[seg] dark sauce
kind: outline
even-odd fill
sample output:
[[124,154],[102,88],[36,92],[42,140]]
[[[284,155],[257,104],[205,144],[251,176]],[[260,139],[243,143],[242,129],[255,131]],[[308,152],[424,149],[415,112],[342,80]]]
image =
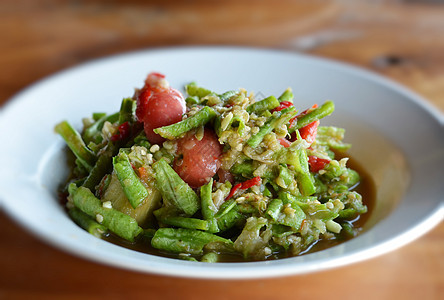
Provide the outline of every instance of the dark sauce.
[[[367,213],[363,214],[352,220],[348,220],[355,230],[355,235],[351,236],[343,233],[336,235],[332,238],[328,239],[320,239],[312,243],[309,247],[298,255],[302,255],[319,251],[336,246],[349,240],[360,234],[362,232],[362,228],[371,214],[375,203],[376,192],[375,185],[371,177],[362,166],[357,163],[354,159],[350,158],[347,164],[348,167],[356,171],[360,174],[360,182],[355,186],[353,190],[361,194],[363,202],[367,207],[368,209]],[[128,242],[116,236],[111,233],[105,236],[103,239],[109,242],[137,251],[153,255],[177,259],[183,257],[177,254],[167,253],[154,248],[151,246],[149,238],[142,237],[140,240],[135,243]],[[223,253],[220,256],[220,262],[246,262],[240,254]],[[292,256],[287,253],[280,253],[278,254],[273,254],[266,259],[270,260],[287,258]],[[340,159],[346,155],[337,154],[336,159]]]

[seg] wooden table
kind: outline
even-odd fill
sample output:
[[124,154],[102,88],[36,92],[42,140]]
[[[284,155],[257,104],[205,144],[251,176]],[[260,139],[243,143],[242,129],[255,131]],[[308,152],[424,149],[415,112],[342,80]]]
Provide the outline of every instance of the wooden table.
[[[94,1],[18,1],[3,0],[0,4],[0,104],[24,87],[52,73],[95,58],[125,51],[164,46],[218,44],[268,47],[308,53],[340,60],[372,70],[406,85],[424,97],[443,114],[444,107],[444,5],[427,3],[417,4],[410,2],[388,1],[384,4],[372,4],[365,1],[335,1],[227,1],[223,3],[164,1],[110,1],[105,4]],[[301,299],[317,298],[350,299],[440,299],[444,293],[444,222],[420,239],[398,250],[374,259],[333,270],[306,275],[269,279],[237,281],[184,279],[142,274],[108,267],[78,258],[47,245],[26,232],[7,216],[0,211],[0,299],[128,299],[133,298],[156,299]]]

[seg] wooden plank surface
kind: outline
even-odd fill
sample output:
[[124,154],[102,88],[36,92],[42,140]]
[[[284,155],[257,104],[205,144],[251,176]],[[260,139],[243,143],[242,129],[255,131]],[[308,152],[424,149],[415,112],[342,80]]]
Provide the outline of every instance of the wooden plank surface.
[[[425,0],[418,4],[413,1],[230,1],[221,2],[193,1],[109,1],[105,3],[98,1],[17,1],[5,0],[0,3],[0,103],[4,103],[13,95],[28,85],[55,72],[95,58],[127,51],[166,46],[214,44],[266,47],[302,52],[335,59],[363,67],[388,77],[405,85],[422,96],[444,114],[444,5]],[[33,236],[0,211],[0,299],[120,299],[124,298],[165,299],[330,299],[440,299],[444,293],[444,227],[443,223],[421,238],[403,248],[377,258],[337,269],[306,275],[269,279],[238,281],[185,279],[143,274],[112,268],[81,259],[56,249]]]

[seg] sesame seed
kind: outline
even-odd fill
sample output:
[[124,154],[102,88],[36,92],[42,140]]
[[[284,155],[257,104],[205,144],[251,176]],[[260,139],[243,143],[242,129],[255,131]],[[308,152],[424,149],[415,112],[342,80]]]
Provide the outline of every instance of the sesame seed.
[[99,214],[96,214],[96,220],[98,223],[102,223],[103,221],[103,216]]
[[160,150],[160,147],[159,146],[155,144],[156,145],[151,146],[149,150],[150,150],[151,153],[154,153]]
[[107,202],[103,202],[102,206],[105,208],[107,208],[111,209],[112,208],[112,204],[111,201],[105,201]]

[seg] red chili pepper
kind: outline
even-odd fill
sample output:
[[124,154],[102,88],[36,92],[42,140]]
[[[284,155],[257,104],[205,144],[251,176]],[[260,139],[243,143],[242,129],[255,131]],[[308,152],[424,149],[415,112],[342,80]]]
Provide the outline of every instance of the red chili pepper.
[[272,110],[270,111],[272,112],[276,111],[280,111],[282,110],[290,107],[293,106],[293,103],[288,101],[283,101],[279,103],[281,104],[280,105]]
[[[305,139],[310,144],[314,142],[317,134],[317,129],[319,124],[319,120],[316,120],[298,130],[300,134],[301,138]],[[292,132],[291,134],[289,139],[291,143],[297,140],[297,136],[296,132]]]
[[258,185],[261,183],[261,179],[260,176],[258,176],[244,182],[237,184],[232,188],[229,194],[226,198],[225,201],[229,200],[239,189],[244,189],[244,190],[256,185]]
[[124,122],[118,126],[118,133],[115,134],[109,139],[113,142],[117,142],[115,141],[123,140],[129,137],[130,131],[130,126],[128,122]]
[[253,186],[258,185],[261,183],[261,179],[260,176],[257,176],[242,183],[242,185],[241,189],[247,189]]
[[242,184],[243,183],[238,183],[240,184],[235,185],[231,190],[229,194],[226,198],[225,201],[229,200],[240,188],[241,190]]
[[279,140],[280,144],[286,148],[290,146],[291,144],[292,143],[288,140],[284,138],[280,139]]
[[301,223],[300,230],[301,231],[305,225],[305,224],[307,221],[307,219],[303,219]]
[[308,159],[308,161],[310,169],[311,172],[315,172],[315,173],[325,168],[325,167],[330,161],[330,160],[317,157],[318,156],[309,156]]
[[300,132],[301,137],[311,144],[312,143],[314,142],[317,134],[317,129],[320,122],[321,121],[317,120],[299,129],[299,134]]

